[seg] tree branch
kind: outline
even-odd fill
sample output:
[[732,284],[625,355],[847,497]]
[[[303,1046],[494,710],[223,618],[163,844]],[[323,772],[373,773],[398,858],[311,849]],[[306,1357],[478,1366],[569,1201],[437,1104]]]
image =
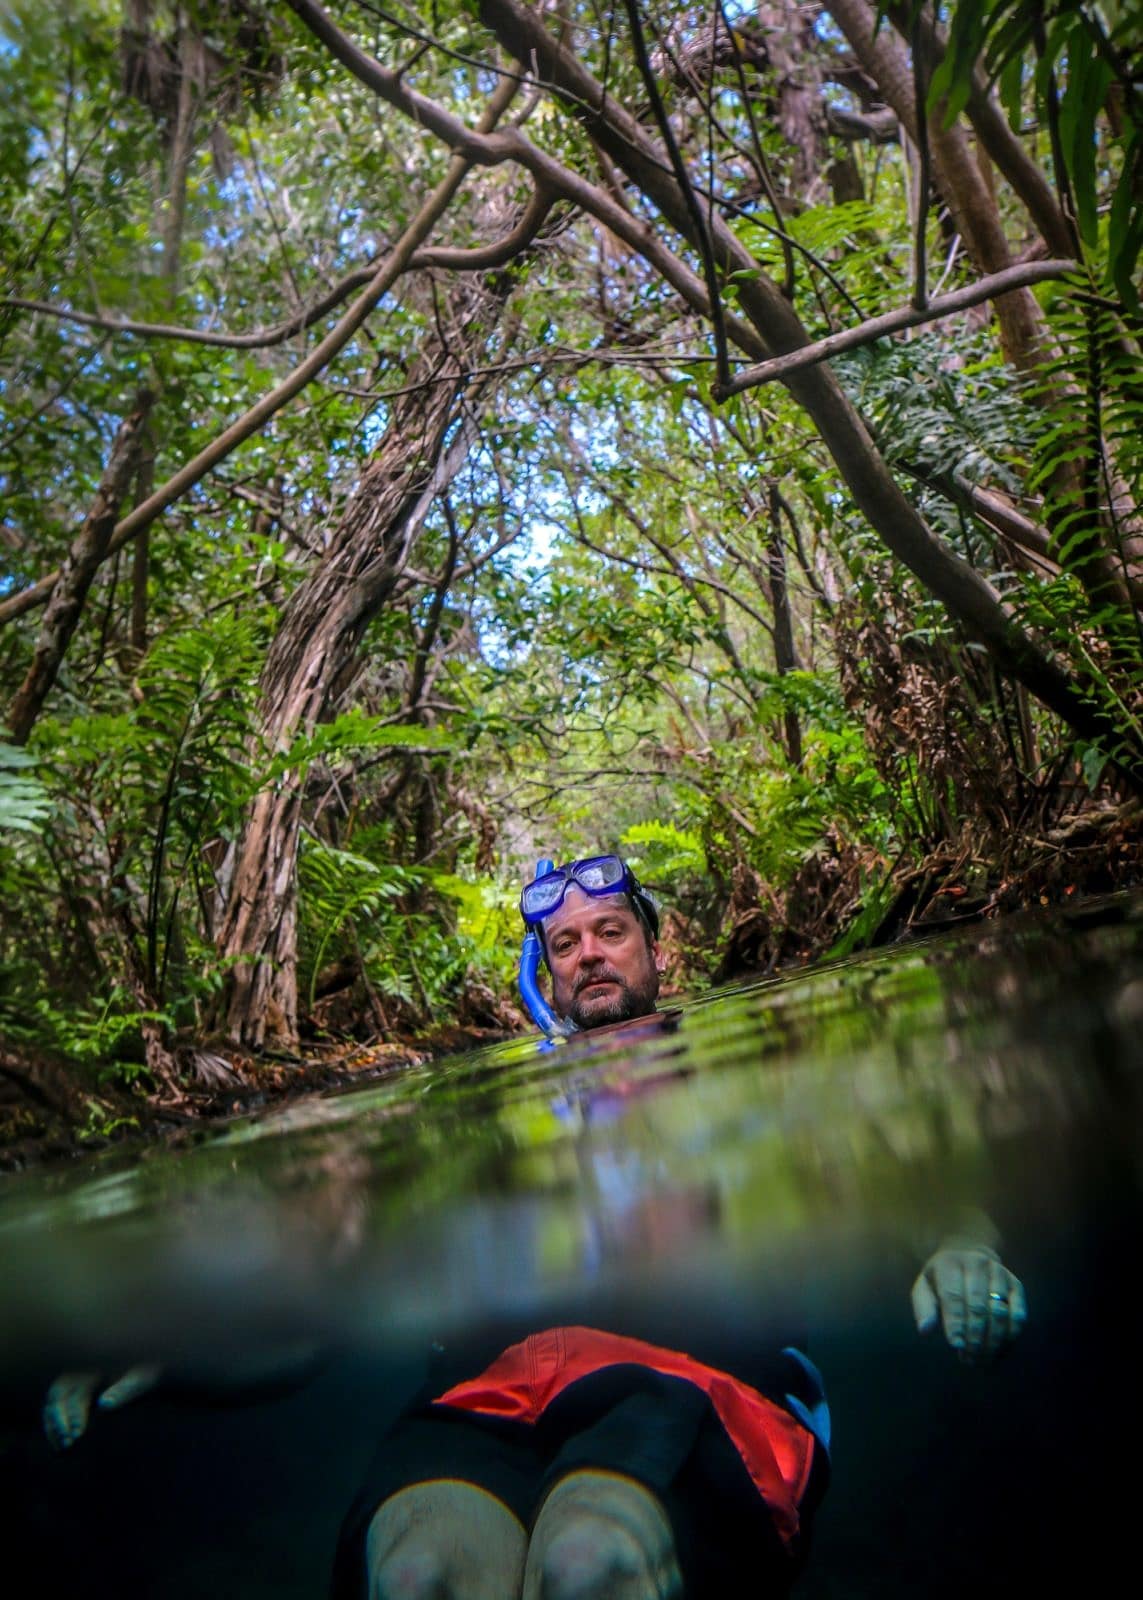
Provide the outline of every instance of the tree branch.
[[[81,312],[44,301],[12,297],[0,301],[2,308],[23,310],[117,333],[234,349],[271,348],[313,325],[355,290],[375,279],[378,269],[374,265],[346,275],[316,304],[271,327],[240,335],[175,325],[142,322]],[[406,270],[434,267],[465,271],[487,270],[506,264],[531,242],[558,197],[540,183],[518,224],[500,239],[475,248],[426,247],[413,253]]]
[[6,309],[22,310],[116,333],[234,349],[269,348],[285,341],[294,334],[307,328],[339,304],[354,290],[369,282],[376,274],[376,266],[358,269],[343,278],[324,296],[312,306],[277,324],[245,334],[226,333],[170,324],[141,322],[78,311],[41,300],[11,297],[0,302]]
[[[930,528],[898,486],[862,420],[832,373],[819,362],[796,363],[784,379],[794,399],[804,407],[840,470],[855,503],[885,544],[990,653],[1000,668],[1017,678],[1084,737],[1106,739],[1122,750],[1122,735],[1102,708],[1092,706],[1065,665],[1014,617],[993,586]],[[517,61],[526,61],[546,78],[630,180],[683,238],[693,243],[692,225],[684,200],[652,140],[625,107],[601,97],[599,84],[582,62],[553,37],[542,14],[518,0],[479,0],[481,17]],[[776,286],[723,219],[715,214],[709,225],[719,270],[738,273],[739,299],[749,320],[753,345],[764,345],[763,358],[798,354],[807,344],[804,326]],[[1120,766],[1136,788],[1143,789],[1143,753],[1127,749]],[[675,287],[682,264],[674,255],[668,281]],[[843,0],[828,0],[836,19]],[[741,344],[728,316],[728,334]],[[637,247],[655,265],[646,244]],[[290,0],[295,7],[313,0]],[[862,19],[869,14],[860,0]]]
[[729,378],[726,335],[710,231],[700,209],[650,63],[637,0],[625,0],[637,66],[649,97],[657,125],[670,159],[675,178],[691,217],[695,239],[703,264],[715,341],[719,381],[726,382]]
[[834,136],[848,142],[867,142],[879,145],[895,144],[899,137],[899,124],[896,114],[891,108],[881,107],[862,113],[827,103],[826,110],[827,127]]
[[[1048,181],[1009,126],[1006,116],[998,105],[978,64],[974,62],[971,69],[972,86],[966,108],[967,116],[986,151],[1024,204],[1051,252],[1060,257],[1070,255],[1076,248],[1075,236]],[[915,10],[916,24],[930,52],[934,68],[946,51],[948,43],[946,30],[938,24],[927,5]],[[906,26],[906,13],[898,4],[890,8],[891,18],[900,31]]]
[[818,364],[846,351],[864,346],[892,333],[943,318],[1001,294],[1039,282],[1062,277],[1078,270],[1077,262],[1052,260],[1020,264],[991,275],[973,284],[933,300],[924,308],[902,307],[744,370],[714,393],[721,400],[748,389],[774,381],[800,369]]
[[145,438],[146,421],[155,397],[145,390],[138,395],[135,409],[119,428],[91,508],[72,545],[41,626],[27,675],[8,708],[7,721],[13,744],[24,745],[59,673],[59,668],[79,622],[82,609],[99,564],[105,557],[116,515],[137,464]]
[[[453,198],[473,163],[465,154],[454,154],[443,178],[407,226],[396,246],[348,311],[293,372],[162,485],[115,527],[105,554],[111,554],[151,525],[162,513],[268,421],[328,366],[366,319],[381,298],[409,267],[414,253]],[[0,605],[0,625],[45,602],[59,577],[56,571]],[[492,130],[517,91],[515,81],[503,81],[496,87],[477,126],[477,137]]]
[[[691,309],[708,318],[713,315],[705,283],[656,234],[650,223],[635,215],[607,193],[532,143],[520,129],[514,127],[484,136],[443,107],[407,87],[398,73],[383,66],[340,30],[316,0],[286,0],[294,12],[358,80],[399,111],[476,165],[493,166],[513,160],[561,197],[592,216],[644,258],[681,297]],[[573,103],[578,113],[606,132],[612,145],[607,154],[615,160],[617,145],[675,186],[670,164],[648,143],[637,123],[621,117],[624,126],[617,131],[603,115],[601,86],[584,71],[584,95],[567,84],[542,82],[544,86]],[[725,310],[724,321],[727,336],[747,354],[762,358],[768,349],[751,323]],[[504,74],[512,83],[538,83],[536,61],[531,77]],[[553,43],[541,27],[539,36],[546,45]],[[607,115],[619,110],[607,102]],[[652,188],[646,190],[650,199],[657,199]]]

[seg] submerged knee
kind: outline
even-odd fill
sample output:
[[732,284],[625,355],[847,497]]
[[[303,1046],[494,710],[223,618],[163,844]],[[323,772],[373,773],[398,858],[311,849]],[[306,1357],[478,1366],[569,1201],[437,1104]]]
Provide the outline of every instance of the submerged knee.
[[598,1517],[576,1517],[552,1537],[544,1552],[541,1565],[541,1600],[637,1600],[652,1600],[658,1590],[648,1585],[645,1558],[637,1541],[618,1523]]
[[423,1548],[413,1548],[399,1543],[373,1570],[368,1600],[450,1600],[451,1594],[443,1563],[438,1555]]

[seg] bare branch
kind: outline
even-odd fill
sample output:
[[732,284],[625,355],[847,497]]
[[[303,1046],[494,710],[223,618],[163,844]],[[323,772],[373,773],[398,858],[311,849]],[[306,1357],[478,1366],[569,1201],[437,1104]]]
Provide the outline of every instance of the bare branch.
[[[383,66],[344,34],[315,0],[288,0],[290,7],[351,73],[388,103],[475,164],[492,166],[513,160],[561,197],[593,216],[652,265],[693,310],[708,318],[713,314],[705,282],[662,241],[648,222],[634,215],[610,195],[532,143],[517,126],[490,135],[475,131],[445,108],[404,85],[399,74]],[[611,141],[637,155],[639,162],[675,183],[670,165],[623,116],[618,129],[600,120]],[[768,349],[751,323],[726,311],[723,316],[727,335],[745,353],[762,358]],[[583,73],[590,93],[578,94],[568,83],[544,84],[594,118],[599,118],[600,90],[588,73]],[[542,80],[501,73],[507,80],[532,84]],[[545,47],[553,42],[541,31]],[[609,103],[608,112],[619,114]],[[607,152],[614,159],[614,147]]]
[[833,135],[848,142],[868,142],[879,145],[896,143],[899,136],[899,125],[896,113],[887,107],[879,107],[865,113],[861,113],[828,103],[826,109],[827,126]]
[[[110,555],[141,532],[268,421],[328,366],[366,319],[375,306],[410,265],[414,253],[454,197],[472,164],[466,155],[453,155],[444,177],[415,215],[391,253],[347,312],[293,372],[253,406],[117,525],[105,552]],[[0,625],[47,600],[59,576],[57,571],[0,605]],[[478,123],[476,136],[492,131],[517,91],[515,82],[499,83]]]
[[791,372],[820,363],[846,351],[864,346],[892,333],[940,319],[1015,289],[1039,282],[1063,277],[1078,270],[1077,262],[1052,260],[1024,263],[990,275],[974,284],[933,300],[920,311],[913,306],[902,307],[744,370],[715,392],[715,398],[721,400],[748,389],[786,377]]
[[[268,348],[282,343],[294,334],[307,329],[342,302],[354,290],[374,280],[378,270],[376,264],[344,276],[319,302],[276,325],[242,335],[167,324],[157,324],[84,313],[43,301],[13,297],[0,301],[0,306],[43,314],[74,323],[117,333],[234,349]],[[407,270],[430,267],[470,271],[487,270],[509,262],[531,242],[555,202],[556,195],[538,184],[532,199],[517,225],[501,238],[483,246],[468,249],[431,247],[416,251],[407,264]]]
[[525,250],[532,242],[558,198],[554,190],[538,179],[533,195],[515,227],[500,238],[483,246],[466,249],[443,247],[427,247],[415,253],[410,264],[411,268],[432,267],[469,271],[485,270],[505,265]]
[[270,327],[241,334],[228,333],[162,323],[151,323],[87,313],[40,300],[10,297],[0,302],[3,307],[51,316],[61,320],[123,334],[235,349],[268,348],[284,342],[293,335],[309,327],[342,302],[354,290],[371,281],[378,271],[375,265],[356,270],[343,278],[312,306]]

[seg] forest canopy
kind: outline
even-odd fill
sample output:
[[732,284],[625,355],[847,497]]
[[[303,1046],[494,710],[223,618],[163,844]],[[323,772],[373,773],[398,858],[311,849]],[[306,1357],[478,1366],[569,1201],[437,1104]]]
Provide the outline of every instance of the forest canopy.
[[1141,792],[1143,20],[1122,0],[657,4],[512,1],[10,0],[0,19],[0,485],[0,883],[0,1073],[78,1121],[106,1119],[104,1092],[136,1090],[169,1105],[234,1084],[235,1062],[342,1038],[395,1040],[461,1021],[473,1036],[510,1028],[518,885],[539,857],[621,849],[672,911],[667,937],[692,981],[859,947],[925,917],[1114,882],[1138,856],[1122,823]]

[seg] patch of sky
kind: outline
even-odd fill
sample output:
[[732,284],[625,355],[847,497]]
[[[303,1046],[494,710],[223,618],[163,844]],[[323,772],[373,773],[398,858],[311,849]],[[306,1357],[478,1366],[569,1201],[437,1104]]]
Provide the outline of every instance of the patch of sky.
[[[259,204],[256,188],[249,180],[241,167],[235,166],[229,173],[217,180],[217,191],[220,198],[232,211],[243,210],[250,214],[255,212]],[[220,227],[217,234],[221,240],[226,236]],[[209,229],[203,236],[209,237]]]
[[[553,579],[557,548],[573,518],[567,481],[537,457],[535,471],[521,475],[522,489],[504,510],[517,519],[521,529],[519,537],[496,558],[497,565],[513,583],[526,585],[523,609],[536,615],[558,603]],[[472,616],[484,660],[497,671],[508,671],[525,661],[530,643],[529,628],[521,628],[519,617],[505,621],[494,595],[478,597]],[[607,420],[594,414],[589,421],[571,423],[578,444],[600,470],[621,465],[622,453]],[[593,486],[580,485],[574,490],[580,514],[595,515],[607,508],[606,492]],[[499,482],[490,449],[478,446],[473,462],[483,456],[490,481],[499,493]]]

